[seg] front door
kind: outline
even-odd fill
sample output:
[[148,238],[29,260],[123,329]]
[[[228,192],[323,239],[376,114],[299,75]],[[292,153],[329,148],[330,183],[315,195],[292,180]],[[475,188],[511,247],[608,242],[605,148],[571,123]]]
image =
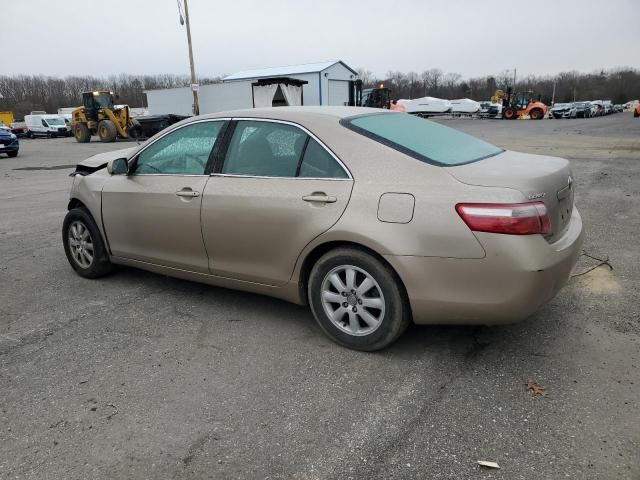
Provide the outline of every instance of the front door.
[[336,223],[347,205],[352,187],[352,180],[349,173],[329,151],[305,131],[296,126],[281,122],[258,120],[239,120],[236,125],[220,172],[214,173],[205,188],[202,209],[202,225],[211,273],[220,276],[270,285],[284,285],[289,281],[299,254],[308,243]]
[[103,221],[110,249],[115,256],[203,273],[208,273],[208,259],[201,232],[200,216],[203,194],[209,177],[205,173],[213,147],[224,123],[223,121],[205,121],[185,125],[163,136],[140,152],[130,163],[131,172],[127,175],[114,175],[106,181],[102,194]]

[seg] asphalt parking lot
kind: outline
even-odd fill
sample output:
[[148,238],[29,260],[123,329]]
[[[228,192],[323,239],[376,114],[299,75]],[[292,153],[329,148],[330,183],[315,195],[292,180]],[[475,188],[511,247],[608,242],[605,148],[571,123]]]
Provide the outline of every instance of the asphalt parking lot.
[[[448,120],[446,124],[515,150],[570,157],[577,184],[576,200],[588,232],[584,248],[593,257],[610,259],[611,271],[606,265],[574,278],[557,298],[524,323],[499,327],[414,327],[392,348],[373,354],[350,351],[334,344],[324,336],[307,309],[270,298],[200,285],[123,267],[110,277],[90,282],[74,274],[64,255],[60,234],[74,163],[92,154],[132,144],[77,144],[73,139],[23,140],[18,158],[0,157],[0,478],[51,479],[123,478],[464,479],[640,479],[640,120],[627,113],[595,119],[530,121]],[[534,397],[524,385],[533,381],[546,388],[544,397]],[[584,255],[576,267],[580,274],[599,262]],[[476,460],[498,461],[501,470],[481,470]]]

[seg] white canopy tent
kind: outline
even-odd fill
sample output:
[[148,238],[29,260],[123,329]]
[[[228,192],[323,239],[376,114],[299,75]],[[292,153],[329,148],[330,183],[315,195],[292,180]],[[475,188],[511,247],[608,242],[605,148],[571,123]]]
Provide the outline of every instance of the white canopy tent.
[[252,84],[253,98],[253,104],[254,108],[278,106],[299,106],[304,104],[302,85],[309,83],[304,80],[295,79],[288,77],[275,77],[273,78],[260,79]]

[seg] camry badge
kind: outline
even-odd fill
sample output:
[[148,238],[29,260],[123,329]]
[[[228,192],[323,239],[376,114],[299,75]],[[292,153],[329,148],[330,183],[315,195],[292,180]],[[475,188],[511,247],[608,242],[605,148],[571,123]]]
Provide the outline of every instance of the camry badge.
[[545,193],[544,192],[540,192],[538,193],[533,193],[528,195],[528,199],[531,200],[543,198],[545,197]]

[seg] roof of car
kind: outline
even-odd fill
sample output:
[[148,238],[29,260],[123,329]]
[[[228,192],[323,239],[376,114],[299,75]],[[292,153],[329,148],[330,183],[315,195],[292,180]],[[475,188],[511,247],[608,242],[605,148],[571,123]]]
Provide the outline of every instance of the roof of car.
[[358,115],[389,112],[388,110],[384,110],[372,108],[336,106],[299,106],[297,107],[282,107],[256,108],[219,112],[212,114],[203,115],[197,118],[246,117],[267,118],[289,120],[301,120],[305,118],[316,117],[333,117],[337,119]]

